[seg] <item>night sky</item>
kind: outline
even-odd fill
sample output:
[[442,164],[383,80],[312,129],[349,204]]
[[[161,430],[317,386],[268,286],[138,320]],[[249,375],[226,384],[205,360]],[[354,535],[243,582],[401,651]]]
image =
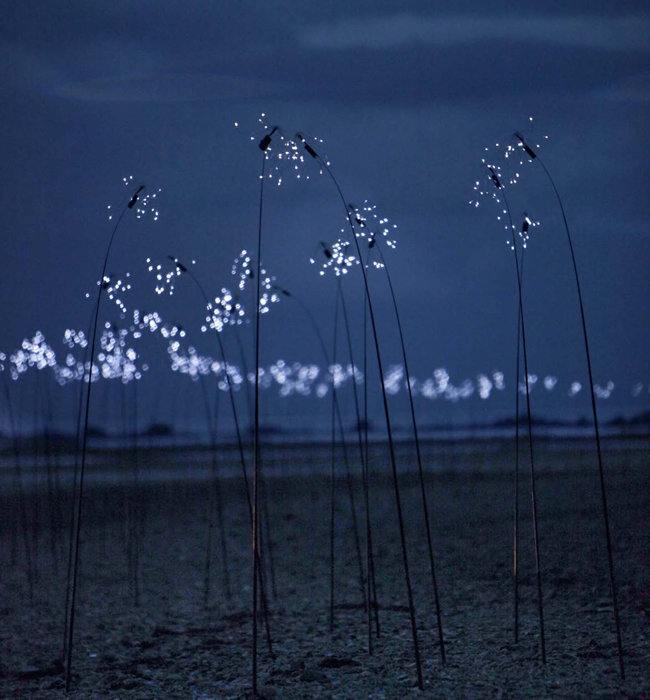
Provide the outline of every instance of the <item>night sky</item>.
[[[110,259],[109,272],[131,275],[133,288],[124,299],[129,311],[147,308],[184,325],[201,352],[216,355],[212,339],[199,333],[204,311],[196,291],[180,279],[173,297],[156,296],[144,259],[172,255],[197,262],[193,269],[211,295],[236,282],[229,270],[240,250],[255,248],[261,153],[246,133],[260,134],[258,116],[264,111],[270,124],[317,135],[348,200],[360,205],[367,199],[396,225],[397,250],[386,253],[399,301],[414,375],[422,380],[444,366],[455,382],[500,370],[512,381],[515,358],[517,299],[512,256],[492,202],[470,206],[485,147],[505,146],[515,129],[527,129],[540,149],[564,200],[580,266],[597,383],[615,382],[611,397],[599,405],[606,416],[645,410],[650,402],[649,154],[648,144],[650,17],[645,2],[452,3],[447,11],[433,3],[122,2],[9,3],[0,26],[2,161],[1,217],[4,245],[0,294],[4,302],[0,350],[9,353],[40,329],[63,360],[63,330],[86,327],[106,245],[112,229],[106,208],[123,206],[128,193],[121,178],[131,175],[158,196],[159,221],[125,219]],[[517,226],[525,211],[537,222],[526,255],[524,294],[531,372],[558,378],[558,387],[532,409],[588,415],[588,396],[566,397],[571,381],[587,382],[574,280],[562,221],[548,181],[535,163],[528,163],[508,195]],[[301,297],[329,330],[334,310],[334,278],[321,278],[309,263],[319,241],[339,238],[346,222],[333,184],[308,161],[309,180],[286,177],[281,187],[267,187],[262,261],[280,284]],[[263,365],[285,360],[322,364],[317,343],[299,309],[285,299],[263,319]],[[402,362],[384,277],[371,272],[387,366]],[[154,385],[170,373],[163,340],[147,345],[149,369],[140,391],[151,398]],[[354,269],[346,281],[359,344],[362,307],[361,275]],[[118,309],[106,304],[101,320],[120,322]],[[435,420],[435,402],[428,404],[427,420]],[[242,334],[252,353],[250,326]]]

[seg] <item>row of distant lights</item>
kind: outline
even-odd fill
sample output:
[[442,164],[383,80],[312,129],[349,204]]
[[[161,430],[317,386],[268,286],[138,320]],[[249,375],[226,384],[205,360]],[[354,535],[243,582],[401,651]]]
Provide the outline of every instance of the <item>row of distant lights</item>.
[[[136,310],[131,328],[117,328],[106,322],[100,341],[99,365],[96,370],[104,378],[120,378],[125,382],[142,377],[142,372],[150,368],[144,363],[140,371],[135,364],[140,355],[126,344],[128,335],[138,339],[146,328],[152,333],[159,332],[168,342],[168,350],[173,370],[197,379],[202,375],[222,375],[227,370],[235,389],[243,383],[244,379],[236,365],[229,364],[227,368],[221,363],[208,356],[201,356],[194,347],[183,348],[178,339],[185,339],[186,333],[180,326],[165,323],[157,312],[142,315]],[[326,396],[332,383],[337,388],[350,381],[363,382],[363,373],[351,365],[335,364],[324,370],[313,364],[305,365],[279,360],[268,368],[260,368],[260,386],[269,389],[274,383],[280,385],[282,397],[296,394],[307,396],[313,392],[319,397]],[[42,332],[38,331],[32,339],[24,339],[19,349],[9,357],[11,377],[16,380],[30,368],[55,370],[60,383],[83,379],[90,366],[90,362],[80,363],[71,353],[67,355],[64,369],[57,364],[56,353],[46,341]],[[431,399],[441,397],[453,401],[469,398],[476,393],[482,399],[488,399],[493,390],[502,391],[506,388],[504,374],[499,371],[477,375],[476,380],[466,379],[458,385],[454,385],[446,368],[437,368],[429,378],[421,380],[412,377],[411,386],[413,393]],[[396,394],[404,388],[406,379],[402,365],[391,365],[385,376],[384,381],[388,394]],[[83,332],[66,328],[63,339],[64,345],[70,349],[88,347],[88,341]],[[549,374],[542,378],[535,374],[528,374],[529,392],[539,385],[551,393],[558,385],[558,378]],[[595,384],[594,391],[599,399],[609,399],[615,388],[613,380],[603,384]],[[581,382],[573,381],[567,392],[569,397],[576,397],[583,389]],[[638,397],[643,393],[644,385],[638,382],[632,389],[631,396]],[[6,354],[0,352],[0,370],[4,370],[7,359]],[[526,382],[519,382],[518,389],[522,394],[526,394]],[[256,374],[250,373],[246,379],[254,384]],[[220,388],[227,391],[228,383],[221,382]],[[322,380],[314,386],[320,376]]]
[[[316,364],[304,365],[298,362],[289,364],[282,359],[266,368],[261,367],[259,371],[259,384],[262,389],[270,389],[274,383],[280,386],[280,395],[284,397],[295,395],[309,396],[313,393],[320,399],[328,394],[332,385],[337,389],[349,382],[363,383],[363,372],[351,365],[334,364],[323,370]],[[496,370],[492,375],[479,374],[475,381],[466,379],[458,385],[454,385],[446,368],[439,368],[433,371],[433,376],[424,380],[411,379],[411,387],[413,394],[429,399],[443,398],[455,402],[462,399],[468,399],[476,393],[483,401],[489,398],[493,390],[502,391],[506,388],[504,374]],[[224,365],[208,356],[201,356],[193,346],[186,350],[176,341],[169,346],[168,352],[172,358],[172,370],[188,375],[195,380],[213,374],[220,376],[224,374]],[[384,384],[388,393],[394,395],[406,387],[404,368],[400,365],[392,365],[384,377]],[[528,377],[528,389],[531,393],[538,383],[548,392],[552,392],[558,383],[558,377],[548,375],[542,379],[537,375],[531,373]],[[598,399],[609,399],[616,385],[609,380],[605,385],[596,384],[594,390]],[[228,364],[228,372],[233,378],[234,390],[243,384],[243,378],[238,366]],[[576,396],[584,389],[580,382],[572,382],[566,395],[572,398]],[[632,390],[632,395],[638,397],[643,391],[643,383],[638,383]],[[526,394],[526,382],[519,382],[518,388],[521,394]],[[255,375],[252,371],[247,377],[249,383],[255,384]],[[228,382],[221,382],[218,387],[228,391]]]

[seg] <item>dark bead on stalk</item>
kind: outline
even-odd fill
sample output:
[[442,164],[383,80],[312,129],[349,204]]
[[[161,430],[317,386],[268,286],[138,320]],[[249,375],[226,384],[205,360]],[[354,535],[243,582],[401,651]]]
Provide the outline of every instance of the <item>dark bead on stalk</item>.
[[494,169],[491,166],[487,166],[490,173],[490,176],[496,188],[501,189],[502,189],[502,185],[500,180]]
[[132,196],[131,199],[127,205],[129,209],[132,209],[138,200],[138,196],[140,192],[144,189],[144,185],[141,185]]
[[185,273],[188,271],[186,267],[172,256],[170,254],[167,258],[172,261],[181,272]]
[[522,146],[531,159],[535,159],[537,157],[536,154],[525,141],[523,137],[518,131],[513,134],[520,140]]
[[259,147],[262,151],[266,151],[271,142],[273,134],[277,131],[278,126],[274,126],[272,130],[261,139],[259,143]]
[[319,157],[317,153],[313,148],[306,140],[304,136],[299,132],[297,132],[296,135],[302,142],[304,146],[306,151],[315,159]]
[[365,228],[366,224],[359,214],[356,208],[353,204],[349,203],[347,206],[349,211],[354,217],[355,221],[361,228]]
[[321,240],[320,244],[323,250],[323,253],[327,259],[332,259],[333,255],[329,248],[328,248],[327,244],[322,241]]

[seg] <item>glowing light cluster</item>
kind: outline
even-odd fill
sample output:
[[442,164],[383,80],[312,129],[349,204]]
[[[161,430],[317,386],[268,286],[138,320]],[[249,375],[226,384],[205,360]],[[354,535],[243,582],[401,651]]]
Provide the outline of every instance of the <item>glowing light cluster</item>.
[[[506,243],[510,249],[514,250],[516,236],[519,236],[523,248],[526,248],[533,228],[540,226],[539,221],[533,220],[527,213],[523,213],[523,220],[520,228],[515,233],[515,223],[510,224],[507,209],[500,193],[504,188],[504,183],[507,179],[502,167],[497,161],[499,157],[498,153],[490,154],[490,148],[486,148],[486,157],[481,159],[481,167],[482,177],[475,181],[474,187],[475,197],[468,202],[478,208],[481,198],[488,197],[493,200],[497,209],[497,221],[502,222],[506,235]],[[510,178],[507,184],[514,184],[515,180]],[[496,143],[494,148],[499,150],[500,144]],[[506,150],[506,157],[510,152]]]
[[289,364],[281,359],[269,367],[268,374],[280,387],[279,393],[282,397],[286,397],[294,395],[307,396],[311,395],[314,383],[318,378],[320,374],[320,368],[316,365],[310,364],[306,365],[296,362]]
[[147,270],[155,275],[156,281],[155,292],[159,295],[167,293],[171,296],[174,292],[176,278],[181,276],[184,269],[182,265],[175,258],[170,258],[166,261],[159,262],[155,262],[150,258],[146,258]]
[[[517,184],[521,176],[520,169],[527,163],[529,163],[536,158],[536,152],[541,147],[539,143],[533,143],[533,118],[529,117],[528,123],[529,129],[515,132],[510,143],[505,146],[504,159],[513,161],[518,159],[518,161],[514,166],[514,171],[509,180],[509,184]],[[544,135],[543,140],[549,139],[547,135]]]
[[127,328],[120,328],[107,322],[100,337],[100,350],[97,356],[99,371],[103,379],[118,379],[124,384],[141,379],[144,365],[141,372],[136,363],[140,356],[134,348],[128,346],[127,341],[131,331]]
[[[135,211],[136,218],[140,219],[148,215],[152,217],[154,221],[158,220],[160,213],[156,205],[157,196],[162,191],[160,188],[156,191],[151,193],[145,193],[146,189],[144,184],[140,184],[136,186],[133,176],[130,175],[122,178],[123,184],[132,191],[127,203],[127,207]],[[111,205],[107,205],[108,219],[110,222],[114,216],[114,209]],[[134,186],[137,189],[133,190]]]
[[148,329],[152,333],[156,333],[163,324],[163,320],[157,311],[146,313],[140,317],[137,325],[140,330]]
[[421,382],[416,379],[413,380],[411,384],[413,395],[419,395],[431,400],[442,397],[453,402],[471,397],[475,390],[473,382],[469,379],[465,379],[461,384],[457,386],[452,383],[449,373],[445,368],[436,368],[433,373],[433,377],[428,378]]
[[121,297],[132,289],[129,279],[131,275],[127,272],[124,280],[120,277],[116,275],[106,275],[101,282],[103,290],[110,300],[114,302],[122,314],[126,314],[127,309]]
[[571,397],[575,397],[582,389],[582,384],[579,382],[575,381],[573,382],[572,382],[569,389],[568,394]]
[[[262,113],[258,119],[259,125],[257,132],[248,134],[251,141],[256,142],[265,155],[267,175],[270,180],[275,180],[279,187],[282,183],[284,178],[290,176],[301,179],[304,173],[304,179],[311,179],[306,164],[307,160],[319,162],[319,156],[308,142],[305,134],[299,132],[291,133],[277,125],[271,126],[267,121],[265,113]],[[320,144],[323,140],[309,135],[309,142]],[[234,126],[239,130],[239,123],[235,121]],[[319,175],[323,172],[322,168],[319,164]],[[311,157],[306,158],[305,153]]]
[[594,386],[594,392],[598,398],[603,399],[609,399],[615,387],[614,381],[609,381],[603,386],[596,384]]
[[[347,205],[353,217],[355,223],[358,229],[356,233],[357,237],[366,239],[368,244],[369,248],[373,248],[376,242],[380,240],[391,249],[395,249],[396,245],[396,241],[394,235],[397,225],[391,223],[387,217],[382,217],[378,214],[376,205],[370,205],[366,199],[361,209],[351,204]],[[380,259],[373,259],[372,263],[375,267],[380,269],[385,266],[380,256]]]
[[[534,374],[528,374],[527,378],[528,394],[532,392],[539,379],[538,375]],[[518,392],[525,395],[527,391],[526,384],[526,380],[518,382]]]
[[[157,221],[160,215],[156,200],[162,189],[160,188],[154,192],[147,192],[145,188],[144,184],[140,184],[132,196],[128,204],[129,208],[133,208],[136,214],[136,218],[141,219],[148,215],[152,217],[153,221]],[[126,187],[132,188],[134,184],[132,175],[122,179]]]
[[178,340],[170,340],[167,349],[171,364],[172,371],[188,376],[193,381],[197,381],[203,376],[215,375],[218,380],[218,388],[222,391],[227,391],[231,388],[235,391],[239,390],[244,380],[243,376],[237,367],[230,364],[226,365],[222,362],[216,361],[212,357],[200,355],[192,345],[185,349]]
[[555,387],[558,381],[557,377],[553,376],[546,376],[544,379],[544,387],[548,392],[552,391]]
[[245,319],[245,310],[243,306],[228,288],[222,287],[219,296],[215,297],[214,301],[207,304],[208,315],[206,317],[206,325],[201,326],[201,331],[205,332],[209,329],[221,332],[226,325],[240,325],[249,319]]
[[403,366],[399,365],[390,365],[384,376],[384,386],[388,395],[394,395],[398,393],[404,381],[405,374]]
[[494,386],[492,382],[487,376],[483,374],[479,374],[477,377],[477,388],[480,398],[484,400],[488,399],[492,390]]
[[[260,313],[267,313],[270,309],[270,304],[280,302],[280,294],[278,294],[278,289],[275,276],[270,276],[262,266],[260,269],[260,286],[259,309]],[[232,275],[238,279],[238,287],[240,291],[244,291],[248,282],[253,280],[255,276],[252,265],[252,259],[246,250],[242,250],[240,254],[234,259],[231,271]]]
[[[141,378],[149,368],[130,341],[140,339],[145,329],[165,339],[172,370],[196,380],[203,376],[215,376],[221,391],[239,390],[244,382],[255,383],[255,372],[246,375],[233,363],[227,366],[209,356],[200,355],[194,347],[183,348],[180,341],[187,336],[181,325],[165,322],[158,312],[143,313],[136,310],[133,314],[133,324],[123,329],[106,322],[99,340],[100,349],[93,365],[92,382],[102,379],[118,379],[124,384]],[[351,365],[333,364],[323,369],[315,364],[304,364],[280,359],[267,367],[260,367],[260,387],[267,390],[277,385],[281,397],[314,395],[319,398],[327,396],[333,386],[339,390],[352,380],[360,384],[365,380],[361,371]],[[0,372],[7,368],[15,381],[33,368],[38,370],[51,369],[57,382],[62,385],[75,381],[88,381],[90,360],[82,361],[69,352],[62,364],[58,363],[55,351],[48,345],[42,332],[37,331],[33,338],[23,340],[20,348],[10,355],[6,366],[7,355],[0,351]],[[476,375],[475,379],[467,378],[456,384],[452,382],[449,371],[441,366],[422,380],[411,376],[412,394],[431,400],[440,398],[454,403],[476,395],[483,400],[489,399],[493,393],[503,391],[506,387],[504,372],[497,370]],[[384,377],[386,391],[393,396],[406,388],[406,375],[402,364],[390,365]],[[550,393],[560,384],[557,376],[529,374],[528,385],[531,392],[537,386]],[[88,341],[83,332],[66,328],[62,343],[70,350],[88,347]],[[615,384],[611,380],[595,386],[595,396],[601,400],[608,400],[614,394]],[[579,381],[571,381],[567,394],[571,398],[578,396],[584,387]],[[630,388],[631,397],[639,397],[647,388],[641,381]],[[517,381],[517,388],[522,394],[526,391],[525,381]]]
[[[323,242],[319,242],[319,250],[322,257],[319,256],[321,260],[319,272],[321,276],[325,275],[327,271],[331,269],[337,277],[346,274],[349,268],[359,263],[357,258],[349,253],[350,242],[339,239],[330,245]],[[309,258],[311,264],[316,264],[316,259],[313,257]]]
[[83,348],[88,347],[88,341],[83,331],[77,331],[73,329],[66,329],[64,333],[63,342],[68,348],[73,349],[77,345]]
[[183,338],[187,335],[183,328],[179,325],[168,323],[164,323],[160,328],[160,332],[162,337],[166,339],[173,338],[177,336]]
[[42,331],[37,331],[35,335],[30,339],[26,338],[22,340],[21,348],[10,356],[12,378],[16,379],[30,368],[35,368],[38,370],[57,367],[56,355],[54,351],[46,341]]

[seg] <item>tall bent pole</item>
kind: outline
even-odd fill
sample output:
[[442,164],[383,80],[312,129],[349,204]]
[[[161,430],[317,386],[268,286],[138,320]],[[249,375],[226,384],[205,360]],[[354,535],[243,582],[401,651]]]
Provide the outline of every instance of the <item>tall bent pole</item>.
[[600,488],[607,549],[609,574],[618,652],[620,676],[625,679],[625,672],[616,580],[613,557],[606,488],[603,463],[592,368],[584,307],[575,251],[566,215],[561,197],[553,179],[544,163],[535,150],[533,150],[520,133],[514,132],[516,137],[531,160],[537,160],[548,178],[556,197],[562,216],[571,255],[580,311],[587,366],[591,397],[591,403],[597,452]]
[[65,688],[67,693],[70,688],[76,601],[80,544],[80,533],[82,521],[82,510],[89,415],[98,319],[101,299],[109,256],[114,240],[122,220],[128,209],[132,209],[138,200],[140,192],[144,189],[144,185],[140,185],[123,209],[113,229],[105,255],[95,309],[92,335],[85,410],[81,461],[79,473],[79,490],[76,503],[75,515],[76,525],[74,538],[70,541],[72,570],[70,605],[68,621]]
[[[517,242],[513,239],[512,248],[516,274],[518,297],[519,318],[521,322],[521,333],[524,364],[527,413],[528,437],[530,457],[531,494],[533,523],[533,530],[536,570],[536,578],[540,641],[542,662],[546,664],[546,650],[541,571],[541,562],[537,508],[536,483],[536,476],[535,472],[532,431],[532,419],[530,403],[529,373],[522,292],[522,288],[519,258],[517,251]],[[510,234],[514,235],[514,226],[508,201],[501,182],[496,172],[491,166],[487,166],[489,171],[490,177],[494,185],[502,194],[508,217]]]
[[[383,405],[389,445],[393,482],[396,504],[406,587],[407,593],[416,667],[418,687],[424,689],[414,604],[409,565],[404,522],[397,469],[394,443],[392,433],[387,395],[383,379],[384,375],[375,316],[369,289],[367,275],[363,263],[361,267],[371,323],[382,392]],[[359,260],[363,259],[352,219],[347,202],[339,185],[327,162],[323,160],[305,139],[299,134],[307,152],[316,160],[329,175],[341,199],[356,247]]]
[[373,237],[371,242],[379,253],[386,275],[390,291],[399,333],[407,385],[418,467],[420,489],[427,537],[429,561],[435,604],[439,643],[441,659],[444,665],[446,658],[442,622],[440,601],[436,573],[429,515],[419,439],[410,375],[405,344],[399,311],[390,273],[378,240]]

